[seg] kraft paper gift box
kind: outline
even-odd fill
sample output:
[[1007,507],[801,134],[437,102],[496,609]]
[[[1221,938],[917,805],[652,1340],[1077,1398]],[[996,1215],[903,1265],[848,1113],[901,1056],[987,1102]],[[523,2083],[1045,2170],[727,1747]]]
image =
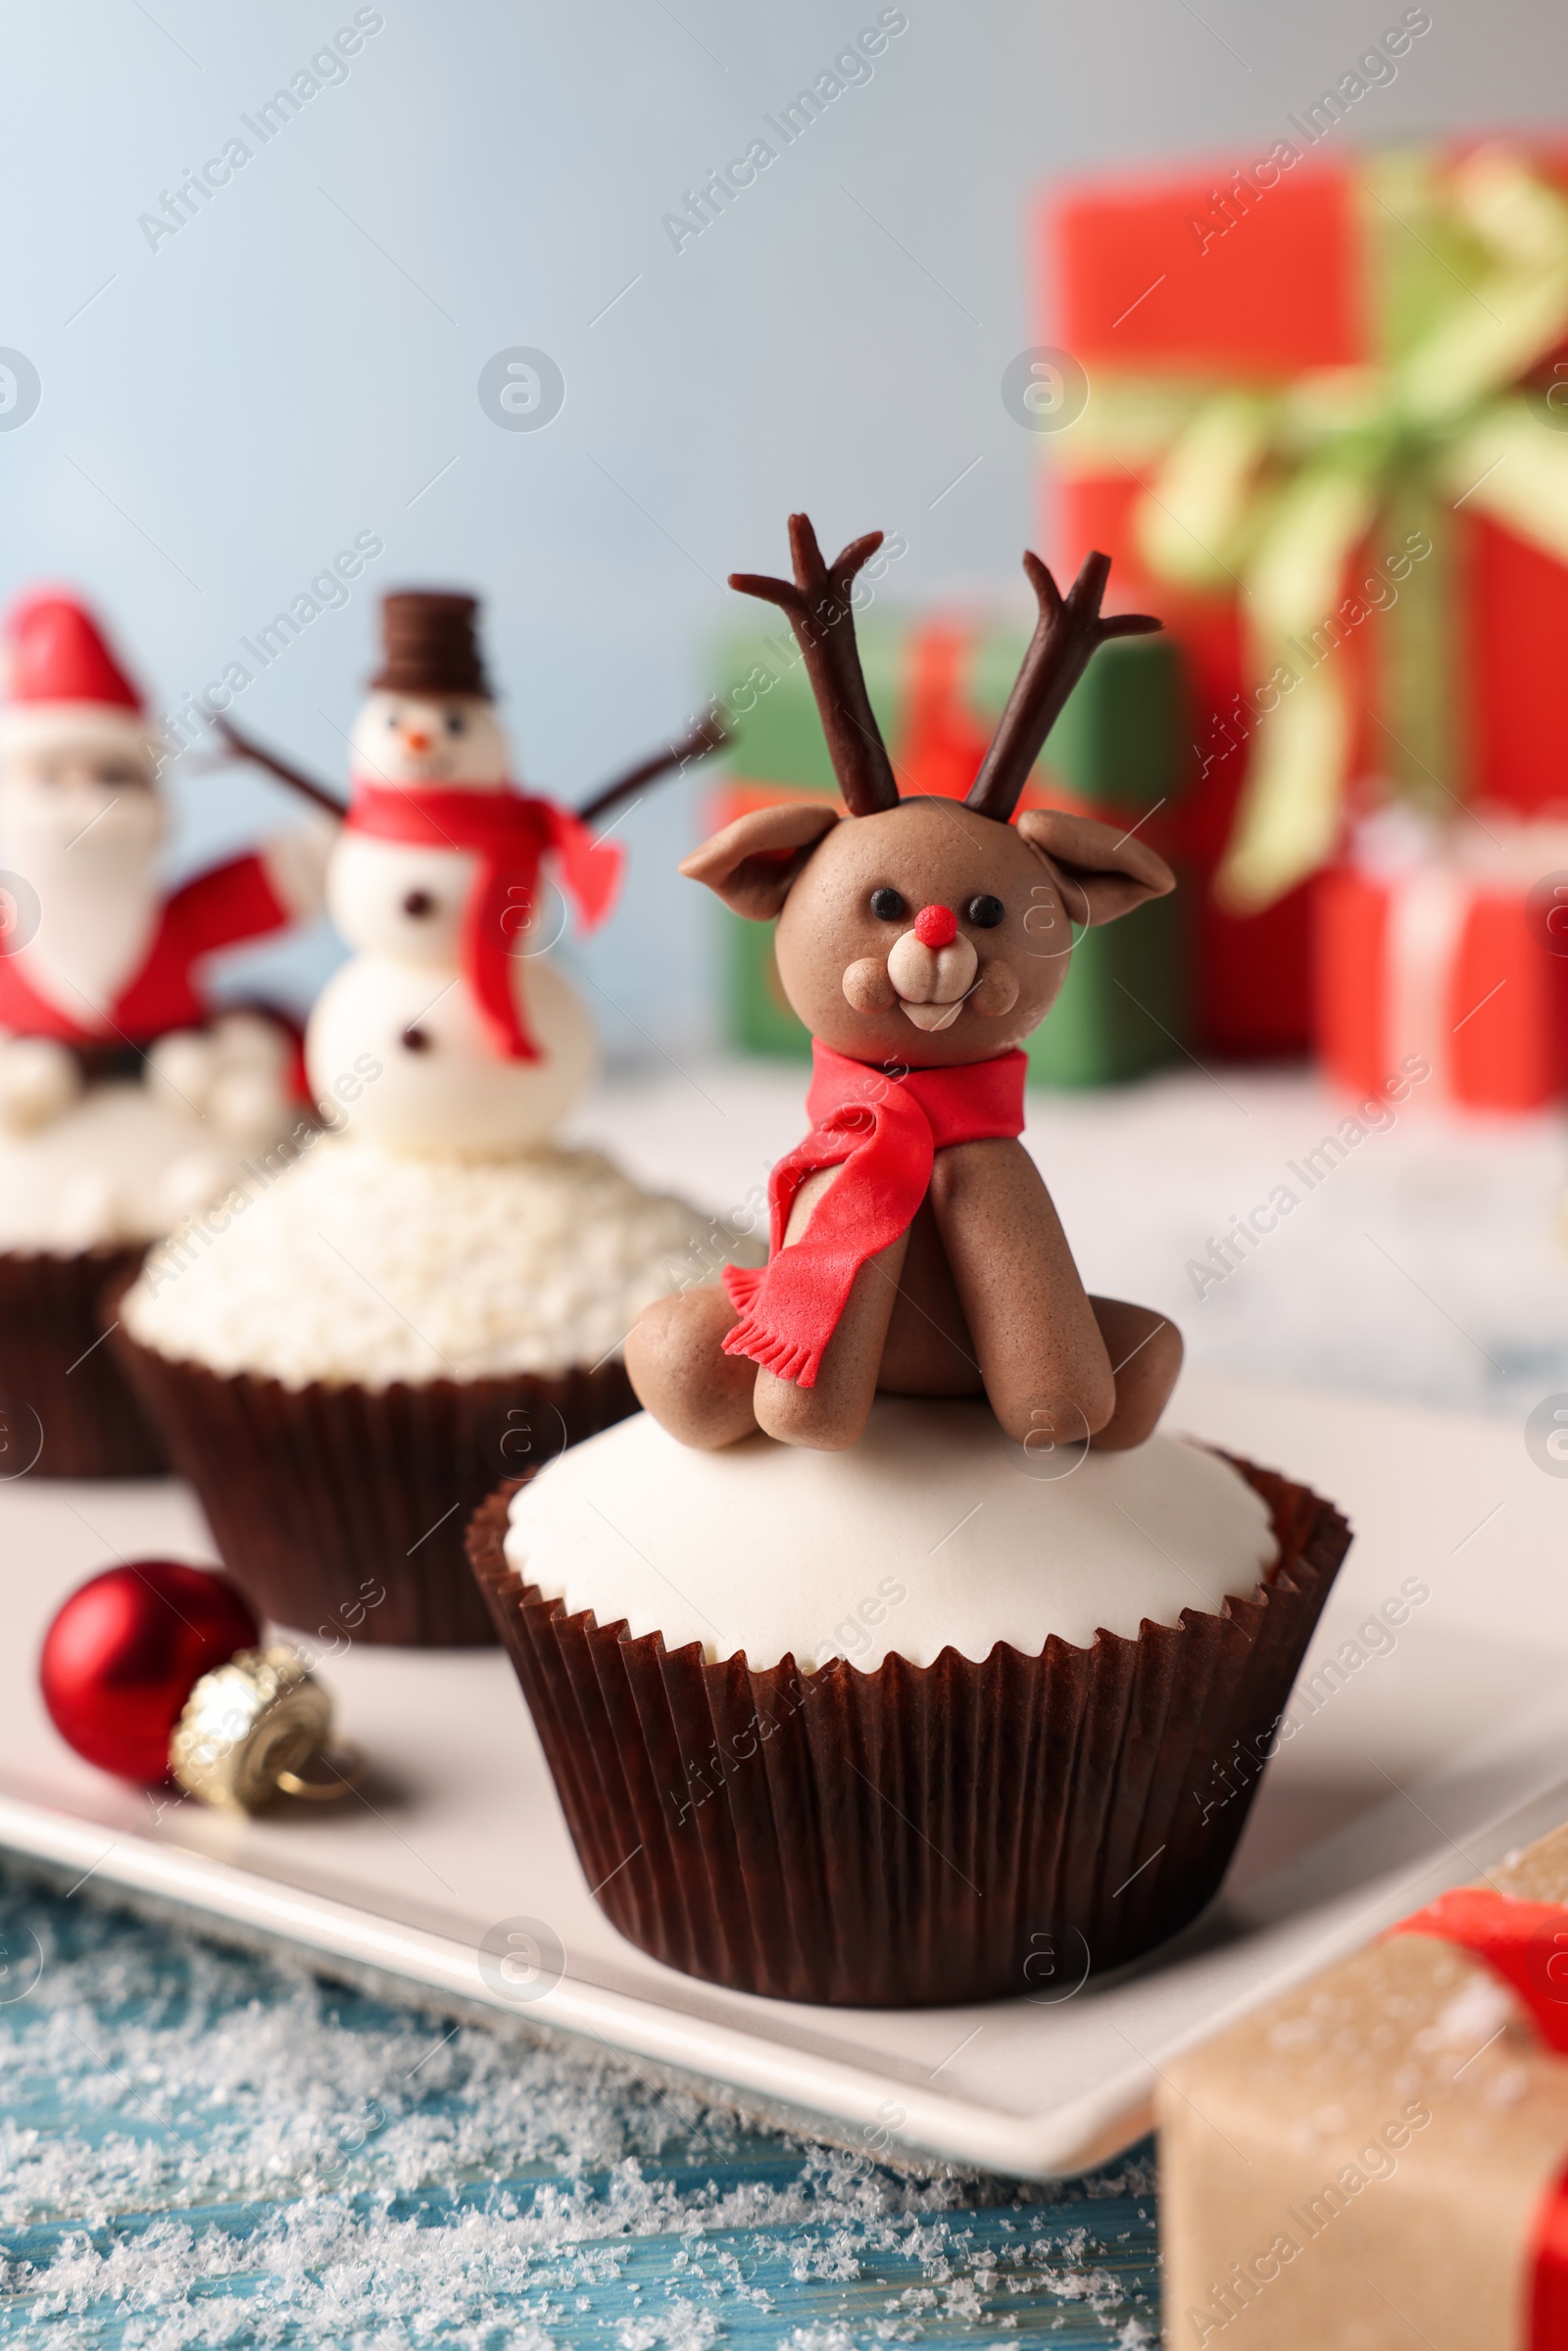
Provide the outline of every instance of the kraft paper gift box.
[[[1183,784],[1189,729],[1180,656],[1164,639],[1128,639],[1103,646],[1069,700],[1020,805],[1069,807],[1131,826],[1162,852],[1168,848],[1168,815]],[[1027,647],[1023,635],[956,619],[902,625],[872,618],[858,622],[858,635],[868,689],[903,793],[962,799],[972,782]],[[1181,892],[1079,940],[1056,1006],[1027,1044],[1032,1083],[1086,1087],[1127,1078],[1168,1060],[1186,1035],[1184,909]],[[785,632],[739,638],[725,649],[719,700],[735,732],[726,784],[712,797],[709,818],[715,829],[758,808],[795,797],[835,796],[836,788],[815,706],[792,639]],[[772,927],[724,914],[725,995],[729,1040],[747,1052],[808,1057],[810,1040],[780,992],[772,952]]]
[[1197,761],[1178,838],[1206,884],[1194,906],[1195,1029],[1198,1048],[1242,1054],[1306,1050],[1313,1032],[1310,876],[1333,858],[1343,815],[1388,788],[1440,810],[1474,799],[1535,816],[1568,794],[1557,683],[1568,607],[1568,157],[1492,145],[1318,158],[1316,118],[1296,118],[1265,150],[1176,178],[1104,177],[1053,188],[1039,212],[1040,334],[1065,358],[1042,378],[1041,432],[1054,525],[1049,543],[1069,571],[1091,546],[1110,553],[1120,601],[1162,613],[1189,658]]
[[1376,822],[1363,828],[1350,858],[1320,880],[1316,901],[1318,1051],[1326,1073],[1360,1097],[1378,1090],[1410,1053],[1425,1056],[1437,1081],[1422,1095],[1478,1110],[1525,1112],[1548,1104],[1568,1088],[1568,822],[1526,823],[1491,808],[1477,821],[1457,822],[1442,830]]
[[1247,2351],[1558,2351],[1568,2344],[1568,1826],[1435,1904],[1171,2066],[1158,2102],[1166,2344]]

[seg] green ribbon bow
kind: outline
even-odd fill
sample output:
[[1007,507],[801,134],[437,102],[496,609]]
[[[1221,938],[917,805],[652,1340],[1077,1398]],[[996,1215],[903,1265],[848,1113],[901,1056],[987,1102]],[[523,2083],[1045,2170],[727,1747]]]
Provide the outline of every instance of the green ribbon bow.
[[[1389,769],[1408,794],[1446,793],[1462,733],[1461,665],[1450,643],[1455,509],[1481,510],[1568,563],[1568,431],[1551,393],[1531,402],[1513,388],[1568,337],[1568,202],[1512,150],[1490,146],[1453,165],[1415,154],[1375,159],[1357,178],[1380,351],[1371,364],[1312,371],[1277,389],[1131,377],[1102,378],[1061,451],[1075,471],[1123,465],[1145,487],[1135,523],[1151,571],[1180,586],[1241,592],[1257,710],[1250,768],[1216,890],[1238,911],[1265,906],[1332,855],[1353,750],[1353,712],[1346,662],[1330,647],[1368,611],[1346,591],[1350,559],[1382,529],[1394,555],[1426,542],[1432,551],[1406,566],[1378,641]],[[1568,390],[1556,390],[1568,429]]]

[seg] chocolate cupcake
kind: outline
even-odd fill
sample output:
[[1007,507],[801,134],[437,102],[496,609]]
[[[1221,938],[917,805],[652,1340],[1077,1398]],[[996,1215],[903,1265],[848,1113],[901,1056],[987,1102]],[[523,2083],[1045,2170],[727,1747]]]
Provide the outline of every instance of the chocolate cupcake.
[[0,1478],[33,1474],[71,1478],[133,1478],[167,1472],[166,1450],[104,1341],[100,1315],[104,1296],[137,1268],[142,1250],[106,1247],[59,1254],[35,1249],[0,1252]]
[[76,1477],[146,1475],[168,1466],[162,1447],[105,1347],[97,1310],[106,1283],[135,1265],[146,1244],[234,1182],[243,1155],[270,1146],[297,1119],[295,1038],[278,1020],[215,1007],[202,979],[210,955],[319,912],[323,848],[319,822],[166,888],[159,866],[171,815],[161,777],[172,749],[89,611],[66,593],[25,596],[5,619],[5,699],[0,708],[0,1477],[27,1471]]
[[[226,1566],[270,1617],[373,1641],[463,1645],[494,1638],[463,1558],[464,1521],[501,1474],[538,1463],[634,1408],[620,1350],[629,1325],[650,1301],[719,1270],[729,1239],[684,1202],[645,1193],[597,1152],[562,1148],[554,1132],[597,1071],[595,1024],[571,983],[549,957],[568,897],[586,927],[607,914],[618,884],[621,851],[571,810],[520,789],[478,646],[474,598],[416,589],[383,600],[385,657],[351,737],[352,798],[327,869],[328,909],[354,952],[328,981],[307,1026],[307,1067],[327,1136],[160,1249],[125,1298],[118,1345],[178,1465],[200,1492]],[[588,817],[712,745],[706,726],[596,796]],[[330,797],[228,729],[236,748]]]
[[1189,1923],[1216,1891],[1237,1841],[1302,1655],[1350,1536],[1337,1510],[1288,1480],[1161,1436],[1131,1451],[1031,1455],[1004,1439],[984,1403],[879,1399],[857,1446],[826,1452],[751,1438],[714,1453],[685,1448],[643,1414],[491,1498],[473,1522],[469,1555],[533,1714],[587,1880],[619,1932],[663,1963],[737,1989],[818,2003],[900,2006],[1066,1995],[1089,1974],[1132,1961]]
[[250,1154],[264,1155],[303,1114],[292,1094],[293,1042],[274,1019],[234,1012],[202,1031],[173,1032],[141,1053],[118,1054],[127,1074],[106,1074],[107,1054],[88,1062],[56,1040],[11,1038],[3,1048],[5,1095],[0,1127],[0,1473],[120,1478],[168,1473],[167,1451],[104,1339],[103,1301],[109,1289],[135,1271],[149,1243],[237,1181]]
[[293,1161],[156,1249],[121,1302],[114,1346],[179,1469],[198,1490],[224,1563],[265,1614],[287,1625],[384,1642],[461,1644],[492,1641],[491,1623],[463,1560],[464,1523],[499,1478],[546,1460],[635,1408],[618,1348],[635,1313],[688,1271],[707,1223],[683,1201],[644,1193],[598,1152],[544,1146],[503,1160],[416,1157],[325,1133]]
[[1135,832],[1018,799],[1051,725],[1102,642],[1159,626],[1151,615],[1103,613],[1108,561],[1090,555],[1065,597],[1037,557],[1024,558],[1040,613],[1028,656],[960,811],[901,792],[868,701],[855,644],[853,581],[880,543],[869,533],[826,563],[807,516],[790,519],[792,580],[736,573],[731,584],[785,611],[799,642],[847,814],[822,802],[754,810],[711,838],[681,866],[746,918],[774,920],[780,983],[814,1039],[808,1135],[771,1172],[768,1265],[650,1306],[630,1338],[627,1365],[647,1414],[592,1442],[480,1514],[471,1556],[533,1713],[589,1883],[615,1925],[663,1962],[738,1989],[822,2003],[904,2005],[1068,1995],[1089,1974],[1132,1961],[1191,1921],[1219,1886],[1348,1531],[1332,1507],[1284,1480],[1153,1434],[1181,1367],[1181,1338],[1158,1311],[1086,1291],[1041,1175],[1022,1146],[1025,1041],[1058,999],[1075,936],[1168,894],[1175,876]]

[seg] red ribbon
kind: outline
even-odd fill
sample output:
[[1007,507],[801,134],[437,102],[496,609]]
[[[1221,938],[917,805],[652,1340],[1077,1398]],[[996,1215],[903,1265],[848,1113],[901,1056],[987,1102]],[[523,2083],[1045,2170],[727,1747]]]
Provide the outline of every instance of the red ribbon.
[[[851,1059],[813,1040],[813,1078],[807,1104],[812,1130],[800,1147],[775,1164],[770,1177],[770,1253],[764,1270],[729,1267],[722,1278],[742,1319],[723,1341],[725,1352],[748,1357],[782,1379],[810,1389],[860,1267],[905,1232],[927,1193],[935,1151],[964,1141],[1017,1137],[1024,1123],[1025,1054],[1018,1049],[978,1063],[891,1073]],[[784,1239],[796,1195],[810,1173],[842,1163],[846,1171],[815,1207],[806,1237],[785,1248]]]
[[[1543,2040],[1558,2055],[1568,2056],[1568,1905],[1513,1899],[1490,1887],[1461,1887],[1448,1891],[1424,1910],[1399,1923],[1391,1933],[1423,1935],[1461,1947],[1484,1962],[1522,2001]],[[1566,2169],[1547,2190],[1537,2213],[1532,2233],[1529,2351],[1568,2351],[1568,2173]]]
[[1547,2192],[1537,2215],[1532,2240],[1533,2276],[1530,2309],[1530,2351],[1568,2351],[1568,2173],[1563,2174]]
[[513,975],[512,943],[533,920],[541,860],[547,853],[559,858],[562,880],[588,930],[609,912],[619,883],[622,856],[619,845],[599,841],[572,811],[511,787],[395,786],[357,779],[347,825],[374,838],[416,845],[477,852],[480,861],[479,877],[465,908],[460,945],[462,967],[494,1049],[501,1057],[535,1060],[540,1056],[520,1011]]
[[913,633],[906,651],[906,704],[895,763],[904,795],[963,799],[971,787],[990,743],[991,728],[975,715],[963,690],[973,649],[971,632],[957,627],[933,624]]

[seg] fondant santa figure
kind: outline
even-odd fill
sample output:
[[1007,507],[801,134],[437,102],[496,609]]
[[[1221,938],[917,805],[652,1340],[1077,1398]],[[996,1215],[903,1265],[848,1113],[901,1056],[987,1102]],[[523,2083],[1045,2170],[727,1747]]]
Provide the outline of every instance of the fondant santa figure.
[[[383,599],[384,659],[351,735],[351,806],[328,866],[327,909],[355,953],[327,983],[309,1020],[307,1065],[316,1098],[341,1102],[345,1122],[364,1138],[403,1151],[490,1154],[523,1150],[549,1133],[591,1079],[598,1056],[594,1022],[574,988],[546,953],[564,924],[563,897],[589,930],[610,911],[621,876],[620,845],[596,837],[589,820],[662,772],[703,755],[722,738],[710,720],[573,811],[515,783],[513,755],[485,675],[476,637],[477,600],[466,594],[408,590]],[[222,725],[229,743],[314,792],[318,790]]]
[[236,1053],[254,1079],[262,1062],[278,1067],[286,1053],[258,1051],[258,1022],[247,1017],[216,1043],[201,966],[213,955],[318,913],[331,830],[319,818],[166,893],[158,872],[170,815],[159,782],[161,744],[142,700],[87,610],[68,594],[48,593],[24,600],[7,622],[8,680],[0,720],[0,1123],[16,1128],[41,1125],[71,1105],[88,1077],[135,1072],[157,1040],[194,1031],[182,1060],[190,1085],[245,1073],[217,1067]]

